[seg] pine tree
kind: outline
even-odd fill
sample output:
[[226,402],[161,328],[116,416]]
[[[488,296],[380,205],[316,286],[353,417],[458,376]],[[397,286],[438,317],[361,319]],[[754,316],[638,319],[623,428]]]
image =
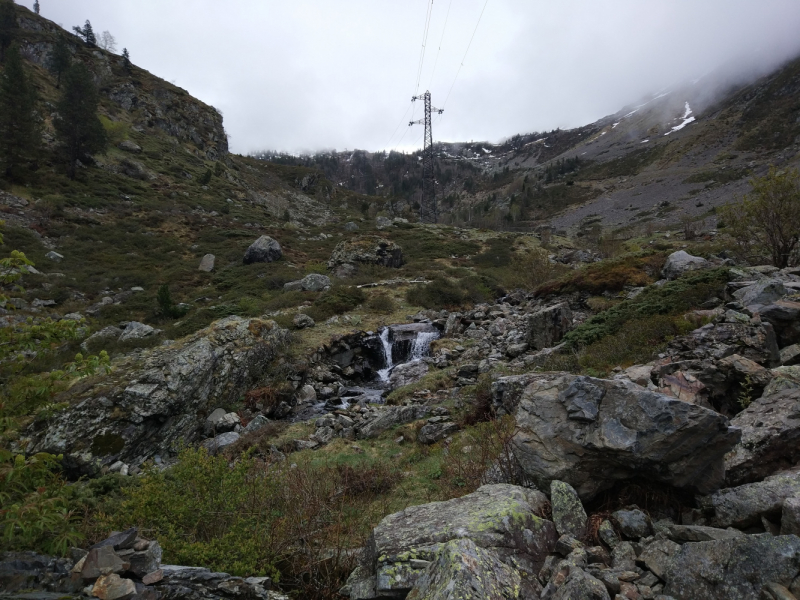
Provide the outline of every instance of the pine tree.
[[74,25],[73,29],[77,35],[83,38],[86,43],[88,47],[95,47],[97,43],[96,37],[93,31],[92,25],[88,19],[83,28]]
[[38,0],[36,0],[34,3],[34,10],[37,15],[40,14],[40,5]]
[[132,64],[130,60],[130,56],[127,48],[124,48],[122,55],[123,67],[126,72],[130,74],[132,68]]
[[48,67],[57,76],[57,89],[60,88],[62,75],[71,65],[72,56],[67,41],[63,36],[59,36],[58,40],[54,46],[48,62]]
[[57,136],[63,148],[67,164],[67,173],[71,180],[75,178],[76,162],[90,155],[104,150],[108,143],[107,135],[98,117],[99,94],[88,69],[83,63],[76,63],[65,72],[64,76],[62,96],[56,105],[58,116],[54,123]]
[[18,26],[14,4],[12,0],[0,0],[0,62],[4,62],[6,51],[13,42]]
[[11,178],[18,178],[24,161],[34,159],[41,135],[38,115],[36,111],[37,97],[36,90],[26,75],[18,47],[14,45],[8,51],[6,64],[0,79],[0,159],[5,176]]

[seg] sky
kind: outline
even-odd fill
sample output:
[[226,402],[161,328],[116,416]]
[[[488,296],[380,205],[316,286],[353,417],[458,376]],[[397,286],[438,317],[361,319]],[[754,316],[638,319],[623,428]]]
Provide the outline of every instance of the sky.
[[[574,127],[590,123],[652,94],[722,69],[735,78],[753,78],[800,54],[800,0],[283,0],[40,0],[41,14],[68,29],[90,20],[96,33],[108,30],[117,40],[119,54],[126,46],[134,63],[222,111],[232,151],[243,154],[263,150],[299,153],[332,149],[413,150],[422,146],[422,125],[408,126],[409,120],[421,118],[421,102],[411,103],[411,97],[430,90],[434,107],[446,109],[433,120],[434,140],[498,142],[514,134]],[[15,0],[32,9],[33,0]]]

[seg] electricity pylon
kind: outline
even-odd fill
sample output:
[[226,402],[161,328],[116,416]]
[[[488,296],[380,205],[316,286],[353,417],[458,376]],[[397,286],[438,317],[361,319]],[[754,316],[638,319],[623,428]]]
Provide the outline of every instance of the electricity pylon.
[[443,113],[443,109],[438,109],[431,106],[431,93],[427,91],[422,95],[412,97],[412,102],[423,99],[425,112],[424,119],[409,122],[409,126],[416,124],[424,124],[425,130],[422,166],[423,170],[422,179],[422,196],[420,204],[420,222],[436,223],[438,217],[435,190],[435,160],[432,135],[431,120],[431,112]]

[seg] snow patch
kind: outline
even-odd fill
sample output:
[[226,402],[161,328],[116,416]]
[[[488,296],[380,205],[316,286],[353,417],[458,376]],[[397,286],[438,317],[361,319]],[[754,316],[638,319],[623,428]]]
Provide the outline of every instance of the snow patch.
[[682,123],[674,127],[668,132],[663,135],[667,136],[672,133],[680,130],[696,120],[696,118],[692,116],[693,112],[688,102],[685,102],[685,111],[683,117],[682,116],[683,121]]
[[618,122],[613,124],[612,129],[615,129],[620,123]]
[[643,140],[641,142],[642,144],[647,143],[651,140],[648,139]]

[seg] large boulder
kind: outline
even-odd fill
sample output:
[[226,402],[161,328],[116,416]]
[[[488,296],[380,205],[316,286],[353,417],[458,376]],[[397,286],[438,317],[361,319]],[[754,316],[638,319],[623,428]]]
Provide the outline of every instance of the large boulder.
[[[541,492],[506,484],[485,485],[473,493],[457,499],[411,507],[386,517],[374,530],[365,548],[361,567],[354,571],[341,593],[355,600],[371,598],[402,598],[419,583],[419,594],[437,590],[448,570],[459,572],[457,581],[465,581],[484,571],[480,564],[472,566],[476,571],[463,570],[453,555],[459,551],[476,552],[471,544],[447,546],[452,540],[468,540],[477,548],[489,553],[476,555],[484,566],[502,563],[522,575],[522,579],[534,584],[536,576],[547,555],[554,550],[557,535],[553,523],[538,516],[546,508],[547,498]],[[421,595],[420,598],[449,597]],[[513,575],[503,571],[502,579]],[[475,597],[505,598],[491,595]],[[538,592],[538,586],[527,593]],[[432,567],[441,558],[441,563]]]
[[712,265],[705,259],[691,255],[684,251],[680,250],[671,254],[667,259],[661,273],[663,278],[669,280],[676,279],[685,273],[700,269],[707,268]]
[[99,466],[120,460],[134,467],[157,455],[172,456],[183,443],[194,443],[202,438],[206,416],[217,406],[236,403],[244,392],[257,384],[266,367],[285,345],[288,333],[272,321],[229,317],[168,346],[162,346],[120,359],[109,374],[81,381],[63,395],[61,400],[70,406],[56,413],[47,423],[34,423],[25,433],[27,453],[48,452],[65,455],[66,463],[79,471],[73,474],[93,474]]
[[269,263],[278,260],[282,257],[282,250],[280,244],[275,240],[269,236],[263,235],[256,240],[246,251],[243,260],[245,265],[256,263]]
[[732,322],[710,323],[672,341],[667,351],[673,361],[682,360],[717,360],[736,354],[766,367],[780,365],[780,353],[775,332],[771,324],[755,319],[748,322]]
[[765,306],[779,300],[789,292],[781,279],[764,279],[753,284],[742,288],[732,294],[742,305],[747,306],[760,305]]
[[[564,481],[574,487],[582,499],[587,500],[621,480],[640,477],[706,493],[719,488],[724,478],[724,456],[740,439],[740,430],[730,427],[727,418],[711,410],[651,391],[626,380],[611,381],[567,374],[544,374],[530,378],[529,383],[521,392],[516,411],[518,431],[513,440],[513,447],[523,469],[540,487],[547,487],[554,480]],[[503,405],[515,404],[508,398],[503,398]]]
[[417,382],[428,373],[429,367],[427,363],[421,360],[417,360],[406,363],[400,364],[392,370],[390,377],[390,388],[395,389]]
[[529,316],[527,326],[527,337],[529,346],[533,349],[540,350],[555,346],[569,332],[572,327],[573,316],[568,304],[562,303],[557,305],[541,310]]
[[329,277],[321,274],[313,273],[306,276],[300,280],[287,283],[284,285],[284,289],[288,291],[305,291],[320,292],[328,289],[331,285],[331,281]]
[[759,309],[759,313],[762,319],[772,324],[778,338],[778,342],[781,348],[800,342],[800,302],[791,300],[782,299]]
[[800,388],[779,391],[762,397],[751,402],[749,406],[731,420],[731,425],[740,428],[742,432],[742,439],[726,457],[725,462],[727,484],[733,486],[760,480],[772,474],[793,466],[800,461]]
[[559,535],[570,535],[578,539],[585,538],[587,531],[587,515],[575,490],[568,484],[561,481],[553,480],[550,487],[551,494],[552,516],[554,524]]
[[689,543],[684,544],[672,561],[664,576],[666,583],[663,593],[678,600],[754,600],[762,598],[762,589],[769,584],[778,584],[788,588],[800,571],[800,538],[794,535],[775,537],[769,534],[736,537],[731,539]]
[[376,236],[364,236],[340,242],[335,248],[327,265],[336,275],[341,277],[350,275],[355,273],[359,264],[372,264],[386,267],[399,268],[404,261],[401,247],[392,241]]

